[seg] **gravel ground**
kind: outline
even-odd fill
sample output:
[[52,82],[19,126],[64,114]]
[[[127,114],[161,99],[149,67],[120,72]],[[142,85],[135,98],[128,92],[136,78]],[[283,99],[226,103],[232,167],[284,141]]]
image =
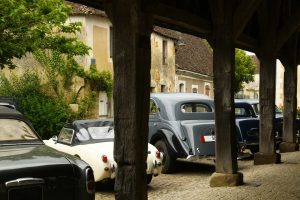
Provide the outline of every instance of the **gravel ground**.
[[[204,199],[221,200],[253,200],[251,199],[260,200],[300,200],[300,151],[297,152],[287,153],[282,153],[281,164],[262,165],[254,166],[252,159],[240,160],[238,161],[239,167],[239,171],[243,173],[245,185],[237,187],[227,187],[213,188],[209,187],[209,182],[211,174],[215,171],[214,166],[212,161],[200,161],[196,163],[191,163],[179,161],[177,164],[177,172],[173,174],[162,174],[157,177],[154,177],[148,188],[148,200],[200,200]],[[113,200],[114,198],[113,186],[111,185],[99,184],[96,194],[96,200]]]

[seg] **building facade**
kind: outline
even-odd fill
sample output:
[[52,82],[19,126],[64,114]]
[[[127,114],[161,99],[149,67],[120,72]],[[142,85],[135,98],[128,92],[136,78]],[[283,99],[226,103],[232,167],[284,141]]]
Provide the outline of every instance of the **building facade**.
[[175,50],[176,38],[162,34],[154,28],[154,32],[151,35],[151,69],[150,74],[151,72],[151,92],[175,92],[176,90],[175,80],[176,76],[175,61]]

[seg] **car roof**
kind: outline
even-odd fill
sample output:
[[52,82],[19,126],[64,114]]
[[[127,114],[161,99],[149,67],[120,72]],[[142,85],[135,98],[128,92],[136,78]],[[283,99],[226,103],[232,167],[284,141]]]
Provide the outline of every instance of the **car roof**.
[[[78,128],[79,129],[83,127],[84,126],[85,128],[88,124],[88,128],[90,126],[95,126],[99,127],[104,126],[113,126],[114,122],[113,124],[113,119],[85,119],[83,120],[74,120],[72,124],[74,126]],[[65,126],[66,128],[70,126],[70,124],[66,124]]]
[[1,106],[0,104],[0,118],[14,118],[19,119],[26,120],[25,116],[23,115],[15,109],[10,108],[6,106]]
[[1,102],[0,101],[0,106],[4,106],[9,108],[16,109],[15,105],[9,103]]
[[243,103],[254,104],[258,104],[259,102],[259,100],[257,99],[235,99],[235,103]]
[[105,121],[113,121],[113,119],[111,118],[107,119],[88,119],[78,120],[74,120],[73,123],[86,123],[93,122],[97,122],[100,121],[98,122]]
[[213,99],[203,94],[195,93],[153,93],[149,96],[152,98],[154,98],[162,100],[171,101],[175,103],[177,102],[188,101],[198,100],[200,99],[209,100],[213,101]]

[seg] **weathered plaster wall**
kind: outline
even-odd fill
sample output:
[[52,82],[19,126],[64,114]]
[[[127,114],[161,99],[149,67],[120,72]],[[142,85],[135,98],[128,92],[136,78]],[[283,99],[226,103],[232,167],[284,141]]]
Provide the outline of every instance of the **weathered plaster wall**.
[[[176,88],[176,92],[180,92],[180,87],[180,83],[184,85],[183,91],[181,91],[182,92],[192,93],[193,92],[193,88],[195,88],[197,89],[197,93],[204,94],[206,95],[209,94],[208,96],[212,98],[214,97],[212,77],[207,76],[190,72],[182,71],[177,71],[177,77]],[[209,92],[206,90],[206,87],[210,87]]]
[[[161,86],[164,85],[164,90],[163,92],[175,92],[175,49],[174,40],[164,37],[155,33],[152,33],[151,38],[151,82],[152,92],[161,92]],[[167,55],[166,64],[163,64],[163,41],[164,39],[167,43],[167,49],[166,47]]]

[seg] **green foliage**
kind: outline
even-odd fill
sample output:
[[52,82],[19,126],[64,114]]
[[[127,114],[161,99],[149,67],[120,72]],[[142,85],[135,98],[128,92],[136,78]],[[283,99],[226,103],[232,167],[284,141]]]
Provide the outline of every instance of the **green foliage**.
[[64,123],[68,121],[71,115],[71,110],[69,109],[68,102],[63,98],[54,97],[46,94],[46,88],[42,85],[38,75],[34,72],[27,71],[23,76],[19,78],[15,76],[13,76],[10,81],[1,74],[0,81],[0,96],[6,96],[15,97],[18,101],[20,109],[19,109],[31,122],[41,137],[47,139],[53,135],[58,134]]
[[[52,134],[57,134],[65,122],[75,119],[86,118],[89,114],[88,110],[95,105],[96,99],[96,93],[85,94],[84,98],[78,99],[79,92],[74,92],[70,96],[70,87],[75,76],[81,77],[90,85],[93,90],[100,90],[105,91],[110,95],[112,92],[112,78],[110,72],[98,72],[95,66],[91,66],[91,70],[87,71],[76,61],[75,57],[87,55],[90,48],[80,41],[76,35],[81,29],[81,22],[65,23],[71,11],[70,7],[64,4],[64,0],[0,0],[0,66],[2,69],[5,65],[11,68],[15,67],[11,60],[14,58],[21,58],[25,53],[29,52],[33,53],[35,59],[41,64],[43,71],[47,76],[42,85],[40,78],[42,78],[36,73],[28,71],[24,73],[23,77],[14,76],[8,79],[1,75],[0,80],[0,95],[14,97],[19,100],[20,107],[20,111],[28,117],[40,135],[44,138],[49,138]],[[79,106],[79,112],[72,112],[69,107],[69,103],[77,103]]]
[[97,71],[96,67],[95,65],[91,65],[90,68],[90,70],[86,72],[85,73],[82,77],[86,79],[85,80],[89,81],[90,84],[92,88],[92,90],[101,91],[106,91],[106,92],[110,97],[112,94],[113,82],[111,73],[108,71],[100,71],[102,72]]
[[246,55],[246,54],[243,50],[237,49],[235,51],[235,75],[234,92],[236,93],[242,90],[243,89],[243,85],[244,83],[248,83],[252,81],[254,81],[254,75],[256,68],[256,67],[251,57]]
[[112,76],[109,71],[103,71],[99,72],[96,68],[96,65],[91,65],[90,70],[86,71],[77,62],[74,57],[69,55],[65,56],[61,54],[57,51],[50,51],[38,50],[34,52],[35,59],[42,65],[46,72],[47,76],[49,80],[49,84],[54,91],[58,94],[58,90],[59,84],[58,77],[61,76],[62,85],[65,89],[69,89],[72,84],[73,84],[72,80],[75,75],[82,78],[89,83],[93,91],[105,91],[111,97],[113,84]]
[[[2,68],[6,65],[12,68],[16,66],[12,63],[12,58],[21,58],[26,52],[32,52],[37,49],[52,50],[58,51],[62,54],[73,55],[83,55],[87,53],[88,49],[82,42],[78,41],[74,34],[80,30],[81,25],[79,22],[64,24],[71,12],[71,7],[66,5],[63,0],[0,0],[0,67]],[[61,34],[62,33],[67,33],[68,38]],[[73,34],[73,37],[68,35]]]
[[90,115],[88,111],[94,106],[95,106],[96,100],[96,92],[91,92],[82,99],[80,101],[79,105],[79,109],[77,113],[72,117],[75,119],[82,119]]

